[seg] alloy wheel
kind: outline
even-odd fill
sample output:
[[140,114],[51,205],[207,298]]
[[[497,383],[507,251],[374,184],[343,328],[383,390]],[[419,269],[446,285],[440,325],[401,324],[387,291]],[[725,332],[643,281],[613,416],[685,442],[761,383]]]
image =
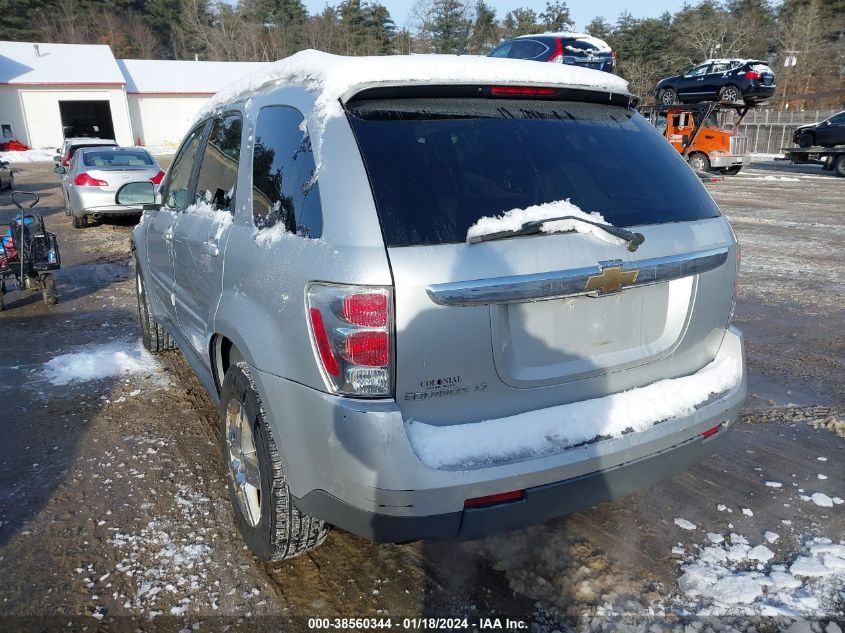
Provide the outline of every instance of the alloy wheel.
[[233,397],[226,408],[226,444],[229,473],[242,516],[251,527],[257,526],[261,518],[260,471],[252,425],[241,402]]

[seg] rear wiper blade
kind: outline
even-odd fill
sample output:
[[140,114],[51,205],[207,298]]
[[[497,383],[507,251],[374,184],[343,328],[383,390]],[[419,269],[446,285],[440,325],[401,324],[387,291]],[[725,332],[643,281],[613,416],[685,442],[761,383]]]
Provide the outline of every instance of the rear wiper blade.
[[623,228],[591,221],[577,216],[560,216],[538,220],[534,220],[523,223],[519,229],[495,232],[474,236],[468,239],[468,243],[475,243],[536,234],[541,232],[543,227],[546,223],[567,220],[571,220],[592,225],[624,241],[628,250],[634,253],[645,240],[643,233],[633,232]]

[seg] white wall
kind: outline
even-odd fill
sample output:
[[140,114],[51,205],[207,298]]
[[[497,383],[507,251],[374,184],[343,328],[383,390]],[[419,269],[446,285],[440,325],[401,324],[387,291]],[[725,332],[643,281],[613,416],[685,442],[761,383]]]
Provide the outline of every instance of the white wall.
[[[8,86],[4,85],[0,87],[0,124],[12,125],[12,139],[28,145],[32,145],[30,144],[18,88],[13,86]],[[10,139],[5,139],[0,136],[0,143],[5,142]]]
[[209,98],[205,96],[156,95],[130,95],[128,97],[134,140],[140,138],[143,145],[150,146],[177,146],[187,133],[197,113]]
[[53,147],[60,147],[64,139],[58,101],[85,100],[109,100],[116,141],[121,145],[134,145],[125,92],[122,88],[70,89],[60,89],[16,86],[23,108],[29,138],[27,144],[34,148]]

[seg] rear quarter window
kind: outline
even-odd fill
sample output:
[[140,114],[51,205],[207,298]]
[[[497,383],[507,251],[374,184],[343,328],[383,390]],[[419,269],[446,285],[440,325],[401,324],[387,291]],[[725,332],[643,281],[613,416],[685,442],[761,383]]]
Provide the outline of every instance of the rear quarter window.
[[396,246],[465,242],[467,229],[482,217],[499,215],[507,211],[567,199],[586,212],[599,212],[613,226],[631,226],[718,217],[719,209],[680,155],[641,115],[622,107],[587,103],[482,99],[463,100],[432,99],[360,102],[347,111],[367,170],[387,246]]

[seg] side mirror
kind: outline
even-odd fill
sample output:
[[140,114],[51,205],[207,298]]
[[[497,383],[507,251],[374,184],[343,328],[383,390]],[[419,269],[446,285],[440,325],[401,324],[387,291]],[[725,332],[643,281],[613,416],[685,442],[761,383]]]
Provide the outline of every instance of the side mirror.
[[56,165],[54,168],[54,173],[60,174],[64,174],[66,173],[66,169],[64,166],[60,165]]
[[134,182],[126,183],[118,189],[115,199],[116,204],[126,206],[153,205],[161,204],[161,196],[156,191],[156,186],[151,182]]
[[54,162],[55,162],[59,163],[61,160],[61,156],[57,154],[53,158]]

